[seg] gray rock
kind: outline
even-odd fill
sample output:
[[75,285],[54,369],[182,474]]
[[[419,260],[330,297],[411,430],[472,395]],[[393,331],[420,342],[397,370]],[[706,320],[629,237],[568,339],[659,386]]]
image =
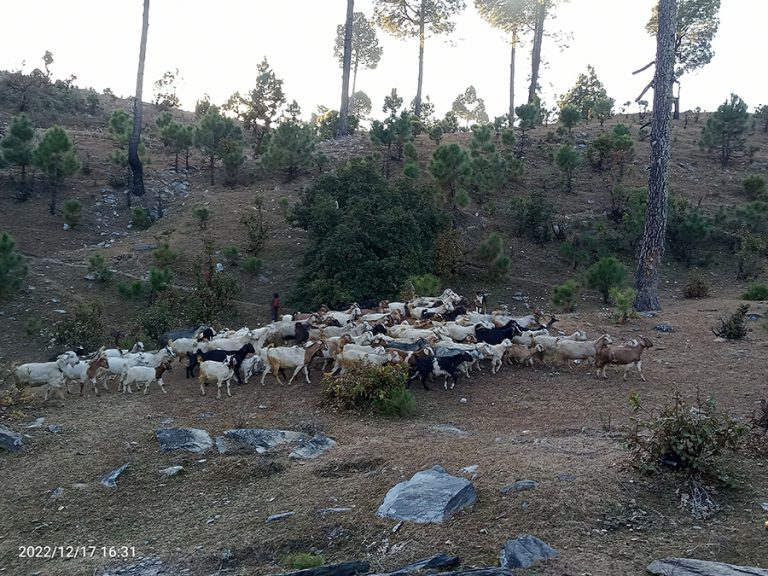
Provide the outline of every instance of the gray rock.
[[62,487],[58,487],[52,491],[50,497],[53,498],[59,498],[63,496],[64,494],[64,488]]
[[40,417],[38,418],[32,422],[26,425],[25,428],[30,429],[34,429],[42,427],[43,424],[45,420],[45,417]]
[[202,453],[212,448],[213,442],[210,436],[205,430],[190,428],[167,428],[154,430],[163,451],[185,450],[196,453]]
[[320,432],[289,454],[289,458],[300,459],[312,459],[316,458],[337,444],[337,443]]
[[768,502],[765,502],[761,503],[761,506],[763,510],[768,511]]
[[90,281],[94,281],[98,280],[98,274],[94,272],[89,272],[88,274],[84,275],[83,279]]
[[558,474],[555,478],[556,480],[563,481],[574,481],[577,479],[576,475],[569,473],[564,473],[562,474]]
[[317,511],[320,515],[324,515],[332,513],[341,513],[350,512],[353,508],[343,507],[337,508],[322,508]]
[[284,512],[276,514],[269,516],[266,520],[267,523],[271,523],[275,521],[287,518],[292,516],[296,513],[292,511],[287,511],[289,512]]
[[151,251],[157,248],[157,244],[149,243],[140,243],[142,244],[137,244],[133,246],[133,250],[139,252]]
[[651,574],[663,576],[768,576],[768,569],[733,565],[729,564],[694,559],[674,558],[668,558],[661,560],[656,560],[650,563],[646,569]]
[[271,576],[355,576],[369,573],[370,567],[368,561],[353,561],[339,564],[329,565],[320,567],[305,569],[288,573],[283,572],[279,574],[274,574]]
[[103,572],[98,572],[99,576],[174,576],[179,573],[177,569],[165,566],[160,558],[152,557],[147,557],[143,558],[137,558],[135,562],[127,565],[123,564],[116,566],[106,568]]
[[166,468],[159,471],[159,473],[165,475],[166,477],[170,477],[175,476],[185,471],[184,467],[179,465],[174,465],[176,466],[171,466]]
[[10,452],[16,452],[21,451],[24,445],[23,441],[23,437],[19,434],[7,428],[0,426],[0,447]]
[[104,486],[110,488],[116,488],[116,481],[129,467],[130,463],[126,463],[113,470],[106,475],[102,478],[100,483]]
[[378,516],[420,523],[442,523],[460,510],[473,505],[476,501],[476,490],[468,479],[451,476],[439,465],[430,469],[416,473],[410,480],[397,484],[387,494],[377,513]]
[[757,313],[748,313],[744,315],[745,320],[752,321],[758,321],[762,319],[762,315],[761,315]]
[[504,545],[500,554],[500,563],[502,568],[526,568],[541,560],[558,556],[558,552],[536,537],[525,534],[514,539],[508,540]]
[[56,424],[52,424],[47,427],[48,432],[55,434],[59,433],[62,431],[62,427]]
[[672,326],[668,324],[659,324],[654,327],[654,329],[658,331],[667,333],[672,332],[674,330]]
[[474,474],[478,471],[479,467],[479,465],[475,464],[476,465],[472,465],[461,468],[460,473],[465,474]]
[[456,556],[444,554],[438,554],[431,557],[416,561],[392,572],[384,573],[379,573],[369,576],[402,576],[423,570],[450,569],[457,567],[460,563],[460,558]]
[[654,311],[645,311],[637,313],[642,317],[647,318],[657,317],[658,313]]
[[504,495],[511,494],[509,493],[524,491],[534,489],[538,487],[538,482],[531,480],[519,480],[511,484],[505,486],[500,489],[500,493]]
[[469,433],[455,426],[448,424],[436,424],[431,427],[434,430],[447,433],[454,434],[461,437],[466,437],[470,435]]
[[220,453],[226,453],[221,450],[222,444],[227,451],[231,451],[230,444],[240,448],[247,448],[261,454],[266,453],[268,450],[287,443],[302,441],[306,439],[305,435],[297,432],[284,430],[268,429],[233,429],[224,431],[224,440],[221,444],[217,441]]

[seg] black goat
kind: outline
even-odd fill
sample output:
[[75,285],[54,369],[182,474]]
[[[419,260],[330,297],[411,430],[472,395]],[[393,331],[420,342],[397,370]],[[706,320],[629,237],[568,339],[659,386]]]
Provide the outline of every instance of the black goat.
[[243,384],[240,369],[241,364],[249,353],[255,353],[255,349],[251,343],[247,343],[236,352],[221,350],[211,350],[205,353],[199,352],[195,354],[187,351],[188,363],[186,370],[186,378],[194,377],[194,370],[201,362],[210,360],[213,361],[224,362],[228,356],[234,356],[235,365],[235,373],[237,376],[238,384]]
[[500,344],[505,339],[511,339],[522,334],[522,330],[515,320],[510,320],[503,328],[486,328],[481,324],[477,324],[475,328],[475,334],[478,342],[485,342],[492,345]]
[[462,353],[450,356],[442,357],[431,357],[417,358],[415,367],[410,369],[407,384],[409,387],[411,381],[419,377],[425,390],[430,390],[426,382],[428,377],[432,374],[439,376],[445,376],[444,386],[447,390],[447,377],[450,377],[452,381],[451,388],[453,388],[460,375],[458,371],[459,365],[465,362],[471,362],[475,359],[467,352]]

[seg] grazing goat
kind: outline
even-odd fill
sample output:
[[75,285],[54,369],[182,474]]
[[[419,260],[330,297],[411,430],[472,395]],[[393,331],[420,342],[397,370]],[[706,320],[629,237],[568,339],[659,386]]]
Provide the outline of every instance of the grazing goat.
[[136,383],[139,387],[144,385],[144,396],[148,393],[149,387],[152,382],[156,381],[163,393],[166,393],[162,376],[167,371],[172,372],[172,363],[170,359],[166,359],[156,368],[145,366],[138,366],[128,367],[126,366],[122,375],[120,384],[123,392],[132,393],[131,384]]
[[187,353],[189,361],[186,370],[186,378],[194,377],[194,370],[202,361],[215,361],[222,362],[230,355],[234,355],[236,361],[235,366],[238,384],[242,384],[240,373],[240,367],[247,355],[255,353],[255,347],[250,343],[246,343],[235,352],[223,350],[211,350],[207,352]]
[[221,387],[224,382],[227,386],[227,395],[231,397],[230,385],[235,373],[234,367],[235,365],[235,359],[234,355],[228,355],[224,362],[220,362],[208,360],[200,363],[200,373],[199,378],[201,394],[205,396],[205,386],[210,382],[215,382],[217,389],[217,399],[221,399]]
[[261,384],[265,385],[265,378],[268,373],[273,373],[278,382],[283,385],[279,372],[283,369],[293,369],[294,371],[288,382],[290,384],[298,373],[303,370],[307,384],[311,384],[310,378],[308,372],[308,366],[315,355],[320,355],[326,346],[322,341],[308,343],[304,347],[298,346],[273,348],[266,350],[266,357],[267,365],[262,375]]
[[510,320],[507,324],[501,327],[493,328],[487,328],[478,323],[475,327],[475,336],[479,342],[485,342],[492,345],[500,344],[503,340],[508,339],[512,340],[516,336],[522,335],[522,331],[520,327],[514,320]]
[[102,355],[106,357],[122,357],[127,354],[132,354],[142,352],[144,351],[144,345],[141,341],[137,341],[130,349],[126,350],[122,349],[114,348],[107,349],[103,351]]
[[451,389],[453,389],[459,376],[459,366],[464,362],[472,362],[473,358],[468,352],[463,352],[456,355],[441,357],[430,357],[420,358],[416,360],[416,367],[409,369],[409,377],[407,383],[409,385],[411,381],[419,377],[425,390],[429,390],[427,383],[427,378],[433,374],[436,376],[444,376],[444,388],[448,390],[447,379],[449,376],[452,380]]
[[13,373],[17,387],[30,386],[43,388],[45,391],[44,401],[47,401],[51,390],[55,390],[60,397],[63,398],[62,387],[65,381],[65,379],[63,371],[66,365],[73,366],[78,363],[79,359],[74,352],[70,351],[59,356],[56,361],[52,362],[38,363],[28,363],[13,367]]
[[646,381],[640,366],[642,365],[641,356],[645,349],[653,346],[652,341],[644,336],[640,336],[641,341],[632,340],[629,344],[614,346],[606,346],[600,350],[595,358],[595,365],[596,367],[595,378],[599,378],[601,371],[603,379],[607,379],[606,370],[607,365],[611,364],[624,366],[624,374],[623,379],[626,380],[628,371],[633,365],[637,367],[638,373],[642,381]]
[[[570,364],[570,360],[581,360],[594,359],[600,351],[606,346],[612,343],[611,337],[607,334],[604,334],[593,341],[578,341],[558,339],[555,344],[554,357],[556,361],[566,361]],[[532,340],[536,344],[536,337]]]
[[505,350],[502,360],[506,360],[507,364],[511,365],[513,361],[523,365],[533,366],[534,356],[538,354],[543,354],[544,350],[543,346],[540,343],[533,346],[527,346],[514,343]]

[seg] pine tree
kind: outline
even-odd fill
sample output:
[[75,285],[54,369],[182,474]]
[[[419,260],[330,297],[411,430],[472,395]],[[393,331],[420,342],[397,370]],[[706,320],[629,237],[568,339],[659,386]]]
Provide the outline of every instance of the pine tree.
[[223,158],[231,144],[227,142],[231,140],[242,140],[242,131],[231,118],[224,117],[220,112],[218,107],[211,105],[207,110],[194,130],[194,144],[207,160],[210,174],[210,184],[214,185],[214,172],[216,161]]
[[749,117],[746,103],[735,94],[731,94],[730,101],[728,100],[718,107],[717,111],[711,114],[701,132],[700,147],[710,151],[717,150],[722,168],[728,166],[734,153],[744,149]]
[[429,173],[436,179],[438,183],[447,193],[447,203],[454,208],[457,185],[470,175],[471,169],[470,158],[466,150],[455,143],[441,145],[435,150],[428,166]]
[[575,148],[566,144],[559,148],[555,156],[556,165],[564,172],[566,179],[566,192],[571,194],[572,190],[573,173],[579,164],[579,155]]
[[561,122],[567,129],[570,136],[572,129],[581,119],[582,115],[579,109],[571,104],[566,104],[561,107],[559,118]]
[[487,194],[500,190],[506,179],[506,162],[496,149],[494,141],[493,127],[489,124],[477,124],[472,127],[472,137],[469,147],[471,170],[470,185],[478,203],[482,204]]
[[8,233],[4,232],[0,236],[0,298],[3,298],[19,288],[23,280],[28,273],[28,269],[23,257],[17,250],[13,239]]
[[[604,85],[597,77],[595,69],[591,65],[587,65],[587,74],[580,74],[575,85],[560,99],[559,104],[561,108],[570,105],[576,107],[580,112],[583,119],[588,120],[596,117],[595,106],[597,102],[608,98]],[[611,101],[610,109],[613,105],[613,100]]]
[[[380,46],[373,21],[367,19],[363,12],[354,12],[352,30],[353,28],[351,62],[352,77],[351,92],[353,98],[355,93],[357,72],[359,68],[368,69],[376,69],[384,50]],[[338,25],[334,51],[334,55],[339,61],[341,66],[343,60],[345,25]]]
[[63,128],[56,126],[51,126],[33,152],[33,164],[40,168],[48,178],[51,191],[50,213],[55,214],[57,195],[58,190],[65,178],[74,174],[80,168],[72,143]]
[[8,129],[0,144],[2,151],[2,155],[6,162],[20,167],[20,177],[21,195],[20,200],[25,202],[28,198],[28,193],[26,185],[26,169],[32,162],[32,158],[34,147],[34,128],[28,116],[24,112],[14,116]]
[[269,169],[283,172],[287,181],[291,181],[302,171],[308,169],[311,165],[314,146],[314,131],[312,127],[305,123],[288,120],[280,123],[271,136],[263,160],[264,165]]
[[364,119],[370,114],[372,107],[372,102],[366,93],[362,91],[357,91],[352,94],[349,105],[350,114],[359,119]]

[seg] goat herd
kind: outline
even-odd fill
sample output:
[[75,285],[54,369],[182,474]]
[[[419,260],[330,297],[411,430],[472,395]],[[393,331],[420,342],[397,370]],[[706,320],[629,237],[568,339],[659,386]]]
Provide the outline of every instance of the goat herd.
[[[377,310],[365,310],[354,304],[346,311],[332,311],[323,306],[319,312],[284,316],[281,320],[257,329],[224,330],[218,334],[204,325],[194,330],[166,333],[161,339],[162,349],[147,353],[139,341],[131,350],[101,349],[87,357],[83,350],[65,352],[49,362],[24,364],[12,367],[17,387],[32,386],[44,388],[46,401],[51,390],[62,396],[64,387],[69,393],[72,382],[79,384],[81,396],[85,385],[90,384],[98,396],[98,380],[108,390],[107,381],[118,380],[118,390],[131,393],[134,384],[146,393],[154,382],[166,393],[162,375],[172,369],[174,359],[188,358],[186,377],[192,377],[198,368],[202,395],[207,384],[215,384],[220,399],[222,385],[226,384],[227,395],[231,396],[230,385],[233,378],[241,385],[260,372],[262,386],[270,373],[281,385],[280,371],[292,371],[288,384],[301,372],[310,384],[309,367],[315,358],[323,358],[323,373],[333,365],[329,375],[343,375],[353,365],[380,366],[393,363],[406,363],[409,367],[409,383],[418,378],[427,391],[429,377],[442,377],[446,389],[475,367],[480,370],[480,361],[490,360],[491,372],[496,374],[505,363],[532,366],[537,362],[547,366],[588,360],[595,364],[595,377],[607,378],[605,370],[609,364],[624,366],[624,379],[630,367],[635,366],[642,380],[641,355],[653,343],[643,336],[615,346],[607,333],[589,341],[584,331],[555,335],[550,334],[555,318],[543,326],[540,312],[516,318],[499,312],[483,313],[483,295],[479,292],[471,312],[469,302],[448,288],[438,297],[420,297],[407,302],[381,302]],[[294,341],[292,346],[283,345],[285,340]]]

